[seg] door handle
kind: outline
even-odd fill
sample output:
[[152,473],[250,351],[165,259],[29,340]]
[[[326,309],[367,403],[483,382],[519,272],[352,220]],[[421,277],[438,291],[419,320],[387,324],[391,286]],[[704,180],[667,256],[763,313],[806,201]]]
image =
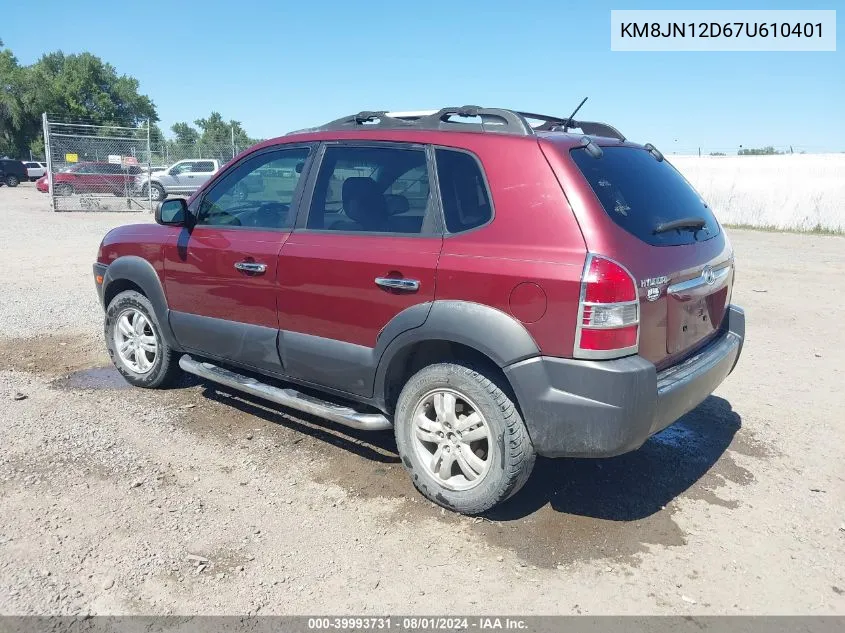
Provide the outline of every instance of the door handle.
[[242,261],[234,264],[234,268],[240,271],[255,274],[263,274],[266,270],[266,264],[246,261]]
[[411,292],[415,292],[419,290],[420,284],[418,280],[399,278],[376,277],[374,281],[379,286],[384,288]]

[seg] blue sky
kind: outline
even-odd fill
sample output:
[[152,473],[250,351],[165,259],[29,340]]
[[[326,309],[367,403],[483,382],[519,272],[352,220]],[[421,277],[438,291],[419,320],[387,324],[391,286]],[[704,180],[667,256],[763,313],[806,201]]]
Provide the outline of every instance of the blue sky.
[[470,103],[567,115],[584,96],[591,97],[579,116],[610,122],[636,141],[651,141],[666,152],[735,151],[738,146],[772,145],[812,151],[845,151],[845,56],[840,35],[837,52],[764,53],[655,53],[610,52],[610,9],[729,9],[837,9],[837,31],[841,34],[845,2],[745,2],[738,6],[728,2],[580,2],[428,0],[422,2],[246,0],[118,2],[77,0],[40,3],[38,10],[4,12],[0,36],[23,63],[32,63],[43,53],[58,49],[68,52],[91,51],[140,81],[142,91],[155,101],[164,130],[174,123],[204,117],[213,109],[242,122],[252,137],[269,137],[366,109],[418,109]]

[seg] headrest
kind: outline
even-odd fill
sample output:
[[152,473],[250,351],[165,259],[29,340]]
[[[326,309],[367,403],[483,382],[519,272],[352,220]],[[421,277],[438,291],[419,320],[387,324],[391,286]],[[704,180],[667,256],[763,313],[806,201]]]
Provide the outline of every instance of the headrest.
[[357,222],[366,230],[379,230],[388,215],[387,205],[377,183],[369,177],[350,177],[344,181],[342,189],[343,210],[349,218]]
[[386,202],[388,215],[399,215],[409,211],[410,207],[408,199],[404,195],[398,194],[385,194],[384,197]]

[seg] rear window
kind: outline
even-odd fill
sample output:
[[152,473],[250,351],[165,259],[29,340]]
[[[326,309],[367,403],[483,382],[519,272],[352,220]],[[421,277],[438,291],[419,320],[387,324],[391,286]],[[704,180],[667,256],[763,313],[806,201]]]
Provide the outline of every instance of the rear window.
[[[585,149],[571,150],[571,156],[590,185],[606,212],[615,223],[644,242],[658,246],[681,245],[709,239],[719,234],[719,226],[711,210],[681,174],[666,161],[659,161],[646,150],[628,147],[603,147],[603,155],[597,159],[590,156]],[[679,228],[661,232],[654,232],[662,225],[687,218],[704,221],[702,229]]]

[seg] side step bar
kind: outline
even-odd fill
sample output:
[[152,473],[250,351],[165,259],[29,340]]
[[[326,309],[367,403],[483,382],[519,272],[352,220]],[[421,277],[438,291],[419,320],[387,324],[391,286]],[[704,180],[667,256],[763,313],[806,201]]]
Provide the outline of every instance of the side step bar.
[[179,360],[180,367],[185,371],[200,377],[278,404],[326,419],[351,428],[366,430],[386,430],[392,428],[392,424],[383,414],[359,412],[350,407],[331,403],[299,392],[291,388],[282,388],[263,383],[254,378],[246,376],[208,362],[197,361],[185,353]]

